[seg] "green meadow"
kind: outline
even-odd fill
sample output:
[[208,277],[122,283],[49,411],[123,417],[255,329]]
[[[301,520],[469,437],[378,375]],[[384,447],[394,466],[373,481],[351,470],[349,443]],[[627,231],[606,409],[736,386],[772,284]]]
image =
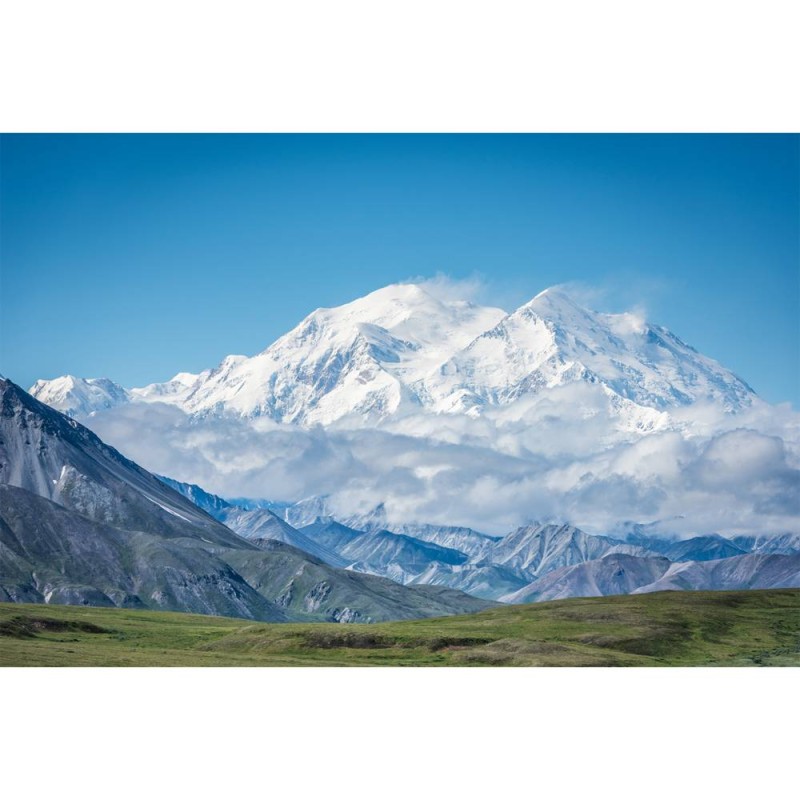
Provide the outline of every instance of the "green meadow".
[[800,589],[725,592],[675,592],[595,598],[579,598],[520,606],[505,606],[470,615],[367,625],[254,623],[248,620],[188,614],[84,607],[0,603],[0,666],[589,666],[800,666]]

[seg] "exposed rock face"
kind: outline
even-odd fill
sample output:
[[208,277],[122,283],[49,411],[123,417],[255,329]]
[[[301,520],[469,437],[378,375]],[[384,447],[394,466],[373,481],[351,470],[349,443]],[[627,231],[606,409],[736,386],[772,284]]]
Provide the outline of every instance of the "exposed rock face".
[[331,619],[336,622],[341,623],[369,622],[372,620],[362,618],[362,615],[357,611],[346,607],[340,610],[337,609],[332,612]]
[[304,608],[309,613],[313,613],[318,610],[321,604],[329,595],[331,591],[331,585],[325,581],[321,581],[312,587],[312,589],[304,596]]

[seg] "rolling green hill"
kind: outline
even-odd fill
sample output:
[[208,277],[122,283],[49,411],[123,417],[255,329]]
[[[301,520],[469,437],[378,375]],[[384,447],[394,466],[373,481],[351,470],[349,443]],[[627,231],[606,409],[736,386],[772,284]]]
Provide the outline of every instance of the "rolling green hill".
[[0,666],[592,666],[800,666],[800,589],[731,592],[666,592],[646,595],[572,599],[521,606],[499,607],[470,615],[367,625],[315,624],[269,624],[228,618],[141,610],[0,603]]

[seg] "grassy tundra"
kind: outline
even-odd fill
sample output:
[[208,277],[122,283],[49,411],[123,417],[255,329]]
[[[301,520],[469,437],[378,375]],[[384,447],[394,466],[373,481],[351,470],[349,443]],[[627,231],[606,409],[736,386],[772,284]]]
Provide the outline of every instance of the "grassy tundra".
[[470,615],[367,625],[255,623],[241,619],[174,613],[86,607],[0,604],[0,665],[9,666],[713,666],[800,666],[800,589],[726,592],[666,592],[642,595],[571,599],[529,605],[500,607]]

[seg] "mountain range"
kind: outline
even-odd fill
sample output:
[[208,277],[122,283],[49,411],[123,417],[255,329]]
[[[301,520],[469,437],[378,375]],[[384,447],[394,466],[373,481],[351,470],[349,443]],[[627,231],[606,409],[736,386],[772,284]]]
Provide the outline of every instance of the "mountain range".
[[571,525],[546,523],[521,527],[500,538],[467,529],[425,525],[402,525],[399,530],[387,530],[381,523],[388,524],[383,508],[341,522],[328,515],[296,529],[285,520],[298,517],[290,507],[283,509],[283,519],[268,508],[245,509],[228,503],[196,486],[161,478],[249,540],[269,538],[286,541],[315,554],[328,563],[354,571],[387,577],[401,584],[447,586],[481,598],[515,603],[583,596],[689,589],[800,588],[800,536],[729,539],[720,535],[696,536],[681,541],[632,531],[625,540],[599,535],[591,535]]
[[[44,405],[6,379],[0,384],[0,600],[114,606],[187,611],[278,622],[291,620],[372,621],[470,612],[486,607],[487,603],[453,590],[436,587],[406,587],[380,577],[341,570],[277,538],[286,524],[273,526],[271,539],[244,539],[181,494],[109,446],[78,422]],[[226,505],[220,500],[218,511],[223,514]]]
[[234,503],[192,485],[153,475],[118,453],[77,421],[42,404],[7,380],[0,382],[0,597],[6,600],[173,609],[267,620],[328,619],[347,623],[475,611],[483,601],[528,602],[566,597],[682,589],[774,588],[800,586],[800,536],[742,537],[701,536],[673,541],[634,529],[623,539],[586,533],[573,525],[547,523],[523,526],[501,537],[458,526],[404,524],[394,531],[383,507],[341,520],[322,515],[297,528],[288,519],[300,520],[320,503],[299,503],[299,508]]
[[357,530],[370,527],[361,518],[379,508],[396,533],[409,524],[411,535],[424,539],[420,525],[482,531],[496,536],[539,519],[567,521],[593,533],[606,533],[630,522],[661,524],[660,533],[685,536],[725,531],[733,537],[799,533],[800,425],[792,409],[769,406],[738,376],[638,313],[603,314],[584,307],[561,287],[548,288],[512,312],[442,296],[428,283],[390,285],[337,308],[319,308],[255,356],[231,355],[200,373],[180,372],[168,381],[127,389],[107,378],[63,377],[35,382],[30,392],[41,401],[77,419],[151,471],[205,487],[220,496],[257,498],[275,509],[293,507],[292,527],[300,527],[330,513]]
[[[93,529],[80,542],[117,537],[113,574],[121,578],[119,563],[141,565],[137,547],[157,548],[156,564],[193,557],[200,572],[212,576],[199,607],[258,618],[379,619],[456,611],[472,601],[522,602],[575,595],[696,588],[747,588],[795,585],[800,537],[800,423],[794,411],[766,405],[741,378],[637,313],[606,314],[586,309],[560,287],[545,290],[512,312],[445,297],[426,284],[394,284],[336,308],[319,308],[256,356],[229,355],[215,367],[137,388],[125,388],[107,378],[63,377],[35,382],[30,397],[8,381],[9,411],[1,476],[6,499],[13,580],[3,590],[10,596],[107,598],[108,602],[192,605],[188,595],[202,593],[182,567],[183,596],[163,569],[142,584],[136,569],[122,581],[77,571],[66,581],[41,551],[26,557],[24,516],[44,500],[57,506],[36,512],[71,539],[65,513],[117,531]],[[225,600],[207,588],[221,583]]]
[[571,383],[598,385],[624,423],[644,430],[666,424],[661,412],[700,401],[713,401],[728,410],[739,410],[754,401],[754,391],[735,375],[693,349],[664,328],[648,324],[633,314],[601,314],[581,307],[559,288],[545,290],[512,313],[463,301],[441,300],[417,284],[393,284],[336,309],[316,309],[291,331],[254,357],[230,355],[215,367],[196,374],[180,373],[167,382],[127,390],[108,379],[83,379],[70,376],[35,383],[30,392],[40,400],[69,415],[84,415],[128,402],[165,402],[194,414],[231,414],[249,418],[260,417],[303,426],[342,424],[365,427],[423,410],[436,414],[480,415],[486,408],[510,406],[518,399]]

